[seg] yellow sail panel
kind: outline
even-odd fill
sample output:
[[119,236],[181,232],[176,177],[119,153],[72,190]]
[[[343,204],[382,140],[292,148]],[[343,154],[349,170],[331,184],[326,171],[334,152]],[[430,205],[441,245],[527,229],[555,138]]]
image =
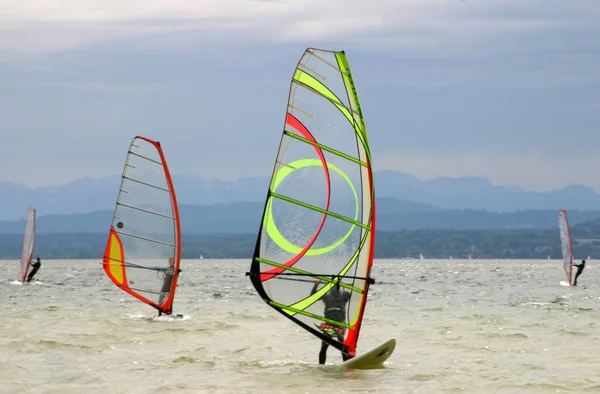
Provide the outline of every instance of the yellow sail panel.
[[124,256],[123,247],[117,233],[112,228],[107,245],[104,261],[105,265],[104,266],[106,272],[118,286],[125,286],[127,285],[124,261]]

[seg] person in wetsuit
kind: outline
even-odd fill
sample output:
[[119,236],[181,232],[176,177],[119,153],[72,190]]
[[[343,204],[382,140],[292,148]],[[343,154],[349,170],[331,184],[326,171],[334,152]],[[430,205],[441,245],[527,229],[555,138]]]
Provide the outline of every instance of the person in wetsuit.
[[582,273],[585,267],[585,260],[582,260],[580,264],[573,264],[573,266],[577,267],[576,275],[575,276],[573,286],[576,286],[577,284],[577,279]]
[[[350,299],[351,293],[345,290],[341,289],[339,280],[336,285],[324,296],[320,299],[325,303],[324,317],[328,319],[337,321],[343,323],[346,321],[346,305]],[[319,364],[325,364],[326,360],[326,355],[329,345],[326,341],[322,341],[321,349],[319,355]],[[343,342],[345,330],[340,327],[334,327],[339,330],[335,335],[340,342]],[[321,280],[316,279],[311,294],[311,295],[315,293]],[[351,358],[348,355],[342,352],[343,362]]]
[[174,258],[170,256],[169,261],[169,267],[165,271],[165,276],[163,281],[163,285],[161,289],[161,294],[159,298],[159,305],[165,302],[171,287],[172,282],[174,273]]
[[38,257],[37,256],[37,261],[31,266],[32,268],[30,272],[27,277],[26,282],[29,283],[33,278],[41,266],[40,258]]

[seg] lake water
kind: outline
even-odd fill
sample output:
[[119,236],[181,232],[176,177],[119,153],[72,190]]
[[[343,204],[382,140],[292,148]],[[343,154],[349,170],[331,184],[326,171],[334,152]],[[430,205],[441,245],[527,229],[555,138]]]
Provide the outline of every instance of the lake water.
[[0,392],[5,393],[323,393],[401,392],[406,393],[558,393],[600,391],[600,313],[600,279],[593,261],[588,264],[576,287],[563,287],[558,284],[564,277],[560,261],[470,260],[376,260],[372,275],[378,282],[372,287],[358,346],[359,354],[394,336],[399,342],[385,369],[342,372],[340,353],[330,347],[327,366],[316,365],[321,342],[263,303],[245,275],[250,260],[184,260],[173,312],[186,314],[186,319],[155,318],[157,312],[117,288],[106,276],[99,261],[77,260],[69,261],[44,261],[35,283],[21,285],[17,283],[18,261],[1,261],[0,301],[4,312],[0,324]]

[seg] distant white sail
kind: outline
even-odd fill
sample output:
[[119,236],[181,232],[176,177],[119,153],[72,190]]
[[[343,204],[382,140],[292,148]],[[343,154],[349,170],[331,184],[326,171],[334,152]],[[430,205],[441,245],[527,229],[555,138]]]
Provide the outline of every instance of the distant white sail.
[[569,226],[568,223],[567,213],[564,209],[558,212],[558,222],[561,245],[562,254],[563,260],[563,268],[565,272],[568,284],[571,285],[573,284],[573,265],[572,244]]
[[36,210],[30,207],[29,206],[27,214],[25,233],[23,243],[21,259],[20,263],[21,267],[21,278],[22,282],[25,282],[31,262],[33,254],[35,241],[35,232],[36,214]]

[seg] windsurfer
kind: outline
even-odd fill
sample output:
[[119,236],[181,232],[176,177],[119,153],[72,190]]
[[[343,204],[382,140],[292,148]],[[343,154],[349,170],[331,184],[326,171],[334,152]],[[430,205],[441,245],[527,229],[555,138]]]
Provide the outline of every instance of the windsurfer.
[[165,275],[162,288],[161,289],[161,294],[159,300],[159,305],[164,303],[170,291],[174,273],[174,258],[170,256],[169,261],[169,267],[165,271]]
[[28,276],[27,277],[26,282],[30,282],[33,278],[41,266],[40,258],[38,257],[37,256],[37,261],[31,266],[32,268]]
[[[344,323],[346,319],[346,305],[350,298],[350,292],[341,289],[339,279],[337,284],[326,294],[320,299],[325,303],[324,317],[328,319]],[[345,329],[324,322],[321,325],[321,329],[325,332],[329,332],[332,337],[336,336],[339,342],[344,342],[344,337]],[[326,355],[329,345],[326,341],[322,341],[321,349],[319,355],[319,364],[325,364],[326,360]],[[321,281],[317,279],[314,283],[314,287],[312,288],[311,295],[315,293]],[[351,358],[343,352],[342,352],[343,362]]]
[[575,276],[573,286],[576,286],[577,284],[577,279],[582,273],[585,267],[586,262],[584,261],[586,260],[582,260],[580,264],[573,264],[573,266],[577,267],[576,275]]

